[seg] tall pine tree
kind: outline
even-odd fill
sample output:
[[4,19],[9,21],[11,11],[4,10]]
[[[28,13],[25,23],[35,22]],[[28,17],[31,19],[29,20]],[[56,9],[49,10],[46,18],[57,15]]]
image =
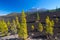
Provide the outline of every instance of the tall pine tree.
[[16,21],[17,31],[19,34],[20,26],[20,25],[18,17],[16,15]]
[[6,23],[3,19],[1,22],[0,20],[0,36],[3,36],[8,34],[8,28]]
[[25,13],[24,12],[23,10],[21,16],[21,21],[20,32],[18,35],[22,38],[25,39],[28,37],[27,28],[26,17]]
[[50,36],[53,36],[53,30],[54,22],[55,21],[51,20],[50,19],[47,15],[46,22],[46,31],[47,37],[49,40]]
[[11,27],[11,30],[14,35],[15,34],[17,33],[16,22],[14,19]]

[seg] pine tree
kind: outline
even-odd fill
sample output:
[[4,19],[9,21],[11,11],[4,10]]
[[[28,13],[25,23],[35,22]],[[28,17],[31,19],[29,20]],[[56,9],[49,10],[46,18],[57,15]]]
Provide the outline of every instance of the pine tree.
[[10,22],[8,20],[7,25],[10,26]]
[[57,17],[56,19],[56,23],[58,23],[59,19]]
[[43,30],[43,25],[40,23],[39,22],[38,29],[41,33]]
[[53,35],[53,33],[54,21],[52,19],[50,22],[49,32],[50,31],[49,33],[52,35]]
[[40,19],[38,12],[37,15],[37,21],[41,20]]
[[9,21],[8,20],[7,24],[9,31],[10,29],[11,25]]
[[31,29],[32,27],[32,32],[34,30],[34,26],[32,25]]
[[28,37],[27,30],[27,25],[26,20],[26,16],[23,10],[21,16],[21,21],[20,32],[18,33],[19,37],[24,38],[22,39],[26,39]]
[[19,29],[20,27],[20,25],[18,17],[16,15],[16,24]]
[[9,30],[8,31],[8,35],[10,35],[11,30],[10,26],[11,27],[10,21],[8,21],[7,24],[7,26]]
[[16,20],[17,32],[19,33],[20,28],[20,24],[17,16],[16,15]]
[[19,21],[17,15],[16,18],[16,24],[19,24]]
[[16,23],[14,19],[11,27],[11,30],[14,35],[15,34],[17,33]]
[[50,19],[48,15],[46,18],[46,24],[49,24],[50,23]]
[[50,21],[49,16],[47,16],[46,21],[46,33],[48,34],[49,33]]
[[54,21],[52,19],[51,21],[51,25],[53,28],[54,25]]
[[49,34],[52,35],[53,35],[53,27],[49,27]]
[[[47,35],[49,35],[53,36],[53,30],[54,22],[55,21],[51,20],[50,19],[47,15],[46,22],[46,31]],[[50,39],[50,36],[49,37]]]
[[8,34],[8,28],[6,23],[3,19],[1,22],[0,20],[0,34],[1,32],[0,36],[3,36]]

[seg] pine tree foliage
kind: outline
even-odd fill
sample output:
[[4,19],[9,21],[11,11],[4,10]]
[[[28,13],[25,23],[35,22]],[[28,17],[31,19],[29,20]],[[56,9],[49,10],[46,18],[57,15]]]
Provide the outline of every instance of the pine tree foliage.
[[46,21],[46,32],[48,35],[49,31],[49,25],[50,21],[49,16],[47,16]]
[[34,29],[34,25],[33,24],[31,28],[32,28],[33,31]]
[[20,27],[20,25],[18,17],[16,15],[16,23],[18,30]]
[[53,28],[54,25],[54,21],[52,19],[51,21],[51,25]]
[[49,24],[50,23],[50,19],[48,15],[46,19],[46,24]]
[[21,23],[19,24],[21,24],[20,28],[20,32],[18,33],[19,37],[26,39],[28,37],[27,32],[27,25],[26,20],[26,16],[24,12],[25,11],[22,11],[21,18]]
[[11,27],[11,29],[12,33],[16,34],[17,32],[16,23],[14,19]]
[[43,25],[40,23],[39,22],[38,29],[41,33],[43,30]]
[[17,32],[19,35],[20,31],[20,24],[17,16],[16,15],[16,20]]
[[37,21],[41,20],[40,19],[38,12],[37,15]]
[[46,22],[46,33],[52,35],[53,35],[53,30],[54,22],[55,21],[51,20],[50,19],[47,15]]
[[1,22],[0,20],[0,36],[2,36],[7,35],[8,31],[8,28],[6,23],[3,19]]
[[16,24],[19,24],[19,21],[17,15],[16,18]]
[[10,26],[10,22],[8,20],[7,25]]
[[47,32],[51,35],[53,35],[53,28],[51,27],[49,27],[49,32]]
[[58,23],[59,19],[57,17],[56,19],[56,23]]

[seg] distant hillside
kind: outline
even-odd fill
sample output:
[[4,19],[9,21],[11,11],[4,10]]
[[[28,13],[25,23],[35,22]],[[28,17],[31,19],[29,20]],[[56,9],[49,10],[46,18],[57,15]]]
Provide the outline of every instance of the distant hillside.
[[[26,17],[27,21],[28,31],[32,30],[30,29],[32,25],[32,23],[35,27],[36,29],[37,27],[36,19],[37,15],[35,14],[39,13],[40,18],[39,22],[41,22],[45,27],[45,22],[46,16],[49,16],[51,20],[53,19],[55,23],[54,29],[55,28],[56,28],[57,26],[58,30],[53,29],[56,31],[54,32],[60,32],[60,31],[57,31],[60,29],[60,8],[57,9],[49,10],[48,10],[40,12],[41,11],[31,12],[24,12],[26,13]],[[21,13],[12,13],[10,14],[9,14],[5,16],[0,16],[0,20],[4,19],[7,23],[8,19],[12,24],[12,20],[15,19],[16,16],[18,16],[19,20],[20,23],[20,17]],[[58,18],[59,19],[57,24],[56,22],[56,18]]]
[[[60,17],[60,8],[51,10],[39,9],[38,12],[36,8],[34,12],[32,12],[32,8],[30,11],[25,12],[27,16],[26,15],[27,21],[27,22],[36,20],[36,14],[39,13],[41,20],[42,22],[44,20],[46,16],[50,16],[51,18],[51,20],[54,16],[55,15],[57,16],[55,17]],[[17,16],[20,18],[20,14],[22,13],[11,13],[5,16],[0,16],[0,20],[4,19],[6,21],[10,20],[11,22],[14,18],[15,20],[16,15]],[[33,8],[33,10],[34,10],[34,9]],[[44,11],[43,12],[43,10],[44,10]],[[19,19],[19,20],[20,20],[20,19]]]

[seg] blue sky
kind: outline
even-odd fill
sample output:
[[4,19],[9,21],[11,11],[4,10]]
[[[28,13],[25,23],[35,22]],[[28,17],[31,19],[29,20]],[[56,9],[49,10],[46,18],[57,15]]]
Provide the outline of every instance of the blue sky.
[[0,0],[0,15],[4,15],[8,14],[12,12],[21,12],[24,8],[24,11],[34,8],[42,8],[51,9],[55,9],[57,6],[59,9],[60,5],[60,0]]

